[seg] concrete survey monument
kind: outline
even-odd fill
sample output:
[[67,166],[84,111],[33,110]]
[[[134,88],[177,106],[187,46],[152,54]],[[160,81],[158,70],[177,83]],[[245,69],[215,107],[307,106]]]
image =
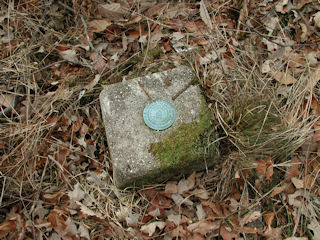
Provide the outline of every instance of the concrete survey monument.
[[120,188],[163,181],[183,173],[187,174],[193,171],[201,170],[213,165],[218,153],[215,132],[210,119],[212,115],[197,83],[197,79],[190,68],[184,66],[161,72],[105,86],[100,95],[100,101],[110,155],[113,166],[114,183]]

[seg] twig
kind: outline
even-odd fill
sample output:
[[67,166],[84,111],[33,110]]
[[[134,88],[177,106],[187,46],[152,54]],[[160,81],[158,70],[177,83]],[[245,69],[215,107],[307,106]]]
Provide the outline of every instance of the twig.
[[122,65],[124,64],[137,55],[141,54],[139,53],[141,52],[137,52],[135,53],[127,59],[124,61],[118,64],[118,65],[111,69],[101,74],[101,78],[102,78],[108,74],[109,73],[110,73],[121,66]]
[[45,6],[40,22],[40,27],[42,26],[48,15],[49,9],[50,11],[51,5],[52,5],[54,0],[44,1],[46,0],[42,1],[44,2]]
[[299,15],[306,25],[308,29],[318,36],[320,36],[320,34],[316,31],[315,31],[314,27],[312,27],[308,21],[306,19],[301,13],[299,10],[297,11]]
[[[97,52],[97,51],[93,45],[91,40],[89,36],[87,24],[86,23],[84,17],[81,13],[77,13],[77,14],[80,18],[84,27],[84,31],[88,42],[91,49]],[[74,13],[75,14],[76,14],[75,10],[67,5],[63,3],[60,1],[57,2],[57,3],[68,10]]]
[[15,109],[18,103],[19,103],[19,99],[22,93],[24,93],[24,89],[25,90],[23,85],[19,85],[16,90],[16,94],[15,94],[11,103],[7,108],[3,109],[1,109],[0,116],[0,120],[2,120],[2,118],[8,118],[12,111],[15,111]]
[[[140,67],[138,75],[139,73],[139,76],[141,71],[143,67],[143,66],[145,63],[149,49],[150,44],[151,40],[151,35],[150,24],[148,20],[147,19],[148,31],[148,39],[147,46],[144,58],[143,57],[143,61]],[[141,31],[141,28],[139,28],[139,31]],[[140,34],[141,36],[141,33]]]
[[2,201],[4,194],[6,179],[6,177],[4,176],[2,189],[0,199],[0,206],[2,206]]
[[269,38],[274,37],[272,36],[265,35],[261,33],[253,28],[252,28],[246,24],[246,25],[249,30],[254,32],[268,41],[269,41],[282,47],[287,47],[304,46],[312,46],[320,44],[320,41],[315,42],[313,43],[297,44],[283,44],[275,41]]
[[58,64],[65,62],[68,62],[68,60],[64,60],[66,59],[62,60],[61,60],[48,65],[33,72],[26,74],[20,75],[10,76],[9,79],[14,79],[23,77],[25,78],[29,77],[46,69],[50,68],[50,67],[55,65]]
[[245,23],[248,15],[248,0],[244,0],[242,5],[242,9],[240,11],[240,15],[239,17],[238,24],[236,32],[236,36],[238,36],[240,32],[241,26],[242,25]]
[[97,53],[97,51],[93,45],[91,40],[89,36],[88,29],[87,25],[82,14],[79,14],[81,20],[83,25],[84,25],[84,29],[86,37],[90,47],[91,47],[91,49],[96,51]]

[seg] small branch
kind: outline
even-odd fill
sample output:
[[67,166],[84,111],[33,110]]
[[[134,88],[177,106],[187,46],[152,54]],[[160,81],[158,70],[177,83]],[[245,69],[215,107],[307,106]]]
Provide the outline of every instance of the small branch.
[[320,44],[320,41],[314,42],[315,43],[298,44],[283,44],[275,41],[270,38],[274,36],[271,36],[265,35],[261,33],[253,28],[252,28],[246,24],[246,25],[249,30],[254,32],[260,36],[268,41],[269,41],[282,47],[287,47],[304,46],[312,46]]
[[299,10],[297,12],[298,14],[304,22],[309,30],[318,36],[320,36],[320,33],[319,35],[318,31],[315,30],[306,19],[301,13]]
[[243,0],[242,9],[240,10],[240,14],[238,22],[238,24],[236,32],[236,36],[239,36],[240,31],[242,27],[241,26],[245,23],[248,16],[248,0]]
[[58,64],[65,62],[69,62],[70,61],[63,59],[65,60],[61,60],[48,65],[33,72],[26,74],[20,75],[10,76],[9,79],[14,79],[24,77],[26,78],[31,76],[44,70],[50,68],[50,67],[55,65]]
[[[78,15],[79,16],[81,20],[84,27],[84,31],[88,42],[91,49],[97,52],[97,51],[93,45],[91,40],[89,36],[87,24],[86,23],[84,17],[81,13],[76,14]],[[58,1],[59,6],[60,5],[66,9],[74,13],[75,15],[76,13],[74,9],[65,4],[60,1]]]
[[127,59],[117,65],[111,69],[105,72],[101,73],[101,78],[105,77],[106,75],[110,73],[116,69],[117,69],[128,62],[130,60],[136,56],[140,54],[140,52],[137,52],[135,53]]
[[52,5],[54,0],[50,0],[48,1],[49,2],[43,1],[45,5],[45,6],[40,22],[40,28],[46,19],[48,15],[48,13]]
[[87,25],[82,14],[79,14],[81,20],[83,25],[84,25],[84,31],[88,42],[91,49],[95,51],[97,51],[93,45],[91,40],[89,36],[88,29]]

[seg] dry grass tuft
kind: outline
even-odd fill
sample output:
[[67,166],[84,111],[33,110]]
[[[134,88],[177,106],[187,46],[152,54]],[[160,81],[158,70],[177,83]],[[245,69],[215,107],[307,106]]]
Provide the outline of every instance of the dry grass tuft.
[[[293,61],[283,56],[277,57],[272,64],[272,69],[265,74],[263,65],[267,58],[267,51],[251,45],[259,35],[254,31],[244,33],[251,37],[245,41],[239,41],[229,35],[232,30],[219,27],[219,23],[215,21],[216,28],[208,35],[204,35],[209,42],[211,47],[207,52],[216,56],[214,62],[196,68],[203,87],[214,114],[215,121],[219,129],[226,161],[221,174],[221,180],[218,184],[218,192],[221,191],[221,196],[226,196],[230,189],[230,185],[236,170],[255,168],[257,160],[271,157],[274,162],[279,163],[286,162],[294,152],[306,142],[310,141],[314,131],[315,124],[319,118],[313,105],[314,93],[313,80],[309,73],[313,70],[307,64],[299,71],[303,73],[295,75],[300,77],[294,85],[284,85],[275,80],[274,72],[284,72]],[[231,55],[226,59],[226,52]]]
[[[67,8],[53,0],[45,6],[42,1],[9,1],[0,5],[0,20],[3,27],[0,32],[1,39],[7,39],[0,52],[0,76],[1,98],[12,97],[17,100],[10,113],[0,120],[0,223],[15,212],[24,218],[23,231],[31,236],[54,237],[52,227],[47,231],[36,221],[53,217],[64,221],[71,220],[91,231],[90,235],[98,238],[113,236],[119,239],[133,238],[141,225],[158,219],[150,215],[150,206],[158,204],[154,199],[153,192],[174,204],[170,211],[183,210],[182,205],[174,203],[162,185],[133,189],[119,190],[113,185],[112,172],[98,101],[99,84],[89,91],[89,85],[97,74],[90,64],[90,54],[77,45],[85,39],[83,22],[76,13],[81,12],[87,21],[93,17],[95,5],[86,1],[60,1],[72,7]],[[141,22],[128,25],[128,36],[145,23],[148,37],[157,28],[156,38],[160,35],[168,50],[164,51],[163,47],[149,49],[149,42],[144,45],[135,38],[130,51],[122,53],[125,60],[117,64],[113,62],[108,70],[103,73],[100,82],[109,83],[118,81],[117,76],[141,74],[144,67],[148,72],[157,71],[159,67],[169,68],[179,63],[191,62],[200,80],[205,94],[214,114],[213,118],[218,130],[222,156],[222,163],[206,173],[200,173],[195,180],[208,195],[207,202],[213,203],[227,198],[233,190],[232,198],[241,192],[239,203],[243,200],[251,201],[250,206],[244,205],[223,219],[226,223],[233,214],[242,214],[246,208],[251,210],[259,206],[267,207],[260,212],[273,211],[273,207],[282,203],[271,194],[280,186],[293,186],[285,174],[288,168],[295,165],[295,170],[300,177],[311,177],[309,189],[299,189],[296,197],[307,200],[300,206],[306,217],[304,226],[315,224],[319,214],[319,201],[311,192],[319,188],[318,178],[320,170],[316,157],[308,158],[314,149],[308,148],[312,143],[311,139],[318,127],[320,108],[315,100],[319,94],[314,75],[315,68],[301,52],[292,45],[290,31],[281,25],[279,29],[282,35],[274,37],[272,42],[267,39],[268,35],[260,33],[263,24],[249,26],[239,20],[236,28],[231,28],[238,13],[231,6],[231,1],[214,1],[209,9],[213,21],[209,24],[207,18],[201,25],[201,19],[207,14],[201,14],[198,3],[180,4],[186,7],[186,20],[188,25],[185,29],[176,22],[163,22],[162,15],[153,20],[153,14],[147,17],[140,13],[138,0],[126,14],[142,18]],[[257,160],[272,159],[274,171],[274,180],[263,181],[255,175]],[[111,53],[105,54],[109,59],[102,59],[103,64],[110,60],[128,39],[121,39],[120,27],[123,22],[113,28],[107,33],[119,41],[109,44]],[[194,44],[197,51],[189,52],[186,56],[176,53],[170,44],[172,31],[179,40]],[[84,61],[77,64],[60,59],[58,48],[75,49]],[[307,149],[301,161],[291,164],[291,157],[302,146]],[[261,47],[261,43],[278,46],[279,52],[272,54]],[[183,196],[200,204],[203,199],[193,197],[194,193],[185,192]],[[293,236],[300,224],[299,219],[294,226],[290,225],[287,236]],[[292,77],[284,84],[276,73],[288,74]],[[281,206],[279,210],[288,219],[292,218]],[[93,33],[98,43],[103,33]],[[9,233],[11,239],[18,239],[18,233]],[[291,57],[304,56],[297,62]],[[80,97],[83,89],[87,89],[86,95]],[[185,40],[180,39],[181,33],[185,33]],[[185,226],[194,220],[184,221]],[[208,32],[207,24],[213,28]],[[140,50],[132,55],[135,48]]]

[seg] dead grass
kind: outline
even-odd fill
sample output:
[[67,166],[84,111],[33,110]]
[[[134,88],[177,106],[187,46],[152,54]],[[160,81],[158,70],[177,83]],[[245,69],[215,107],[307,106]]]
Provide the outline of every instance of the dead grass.
[[[77,196],[83,192],[85,197],[80,199],[91,208],[85,210],[87,215],[95,216],[96,220],[74,217],[92,229],[92,235],[109,234],[104,232],[108,226],[120,240],[135,233],[126,224],[127,219],[145,215],[151,202],[140,192],[152,189],[164,189],[163,185],[134,189],[120,190],[115,187],[112,181],[112,168],[107,151],[98,100],[99,84],[89,91],[79,100],[79,94],[94,77],[95,73],[92,69],[73,65],[64,61],[51,65],[60,59],[55,47],[64,43],[77,43],[83,27],[80,21],[75,20],[66,9],[61,9],[57,16],[49,12],[42,12],[45,8],[40,2],[34,5],[27,3],[13,6],[13,1],[9,1],[9,5],[2,4],[1,8],[7,11],[3,32],[13,34],[16,41],[11,41],[2,49],[0,67],[0,83],[2,94],[15,95],[17,87],[22,86],[27,90],[21,94],[22,100],[12,114],[0,124],[0,204],[3,210],[0,216],[0,222],[5,221],[5,214],[15,205],[26,217],[35,234],[41,232],[33,218],[34,210],[40,203],[48,212],[54,209],[61,210],[69,200],[72,192]],[[308,65],[303,66],[298,82],[290,86],[280,85],[270,73],[262,73],[262,65],[265,59],[265,50],[253,45],[256,37],[262,37],[254,32],[243,28],[243,34],[251,36],[245,41],[233,39],[237,44],[230,42],[230,33],[235,30],[222,27],[215,27],[210,33],[201,33],[198,37],[204,37],[209,43],[210,47],[205,50],[217,55],[215,60],[207,64],[199,64],[199,51],[190,53],[195,57],[177,55],[192,62],[213,112],[223,146],[223,163],[207,175],[207,187],[213,192],[212,199],[216,201],[225,199],[236,186],[235,179],[241,178],[236,174],[244,174],[246,192],[242,191],[242,198],[253,199],[248,209],[277,203],[268,197],[284,180],[285,171],[293,154],[313,136],[315,123],[320,119],[314,104],[314,82],[310,75],[314,68]],[[270,156],[277,169],[276,181],[267,186],[268,191],[255,185],[257,178],[247,178],[246,171],[253,171],[256,167],[256,161]],[[312,173],[314,177],[304,205],[300,206],[306,217],[304,225],[312,224],[318,219],[319,207],[310,191],[318,188],[317,178],[320,171],[318,167]],[[282,56],[274,60],[274,71],[285,71],[291,60]],[[111,76],[117,75],[119,68],[115,67],[108,72],[107,83]],[[299,226],[299,220],[295,225],[290,227],[292,237]],[[223,48],[228,51],[230,63],[224,57]],[[306,159],[304,169],[313,162]],[[88,129],[77,129],[84,123]],[[218,15],[220,11],[215,11],[212,16]],[[105,223],[99,216],[109,221]],[[306,155],[313,154],[307,150]],[[76,190],[77,183],[81,187]],[[218,26],[219,22],[212,22]],[[141,64],[146,63],[145,58]]]
[[[217,28],[210,34],[206,36],[212,46],[211,50],[218,55],[219,63],[212,63],[196,71],[202,74],[200,78],[204,87],[218,125],[223,138],[228,139],[223,145],[228,148],[225,163],[222,167],[220,179],[217,184],[216,195],[222,198],[226,197],[235,186],[233,182],[235,178],[243,178],[237,174],[248,170],[257,168],[257,160],[269,157],[277,164],[279,171],[274,172],[275,182],[270,185],[266,184],[261,188],[256,189],[257,178],[251,179],[244,175],[246,189],[254,194],[243,193],[243,197],[255,199],[248,209],[263,205],[268,201],[269,196],[277,187],[283,183],[283,168],[299,148],[310,142],[314,132],[314,127],[319,119],[315,105],[314,80],[310,75],[314,68],[307,65],[301,66],[298,82],[290,86],[285,86],[276,81],[271,73],[262,73],[263,62],[267,59],[258,53],[265,50],[254,49],[247,42],[253,42],[257,35],[252,32],[248,41],[242,42],[234,49],[234,45],[228,45],[229,40],[225,36],[225,31]],[[289,235],[293,236],[296,232],[299,224],[304,225],[305,232],[308,224],[320,216],[312,210],[308,213],[302,210],[297,218],[305,216],[304,223],[295,218],[295,224]],[[274,59],[273,71],[288,71],[288,66],[292,65],[292,60],[282,56]],[[232,66],[226,64],[218,53],[225,47],[232,49]],[[306,154],[310,156],[312,150],[308,149]],[[307,209],[307,205],[302,205],[301,209]],[[308,191],[308,195],[312,192]]]

